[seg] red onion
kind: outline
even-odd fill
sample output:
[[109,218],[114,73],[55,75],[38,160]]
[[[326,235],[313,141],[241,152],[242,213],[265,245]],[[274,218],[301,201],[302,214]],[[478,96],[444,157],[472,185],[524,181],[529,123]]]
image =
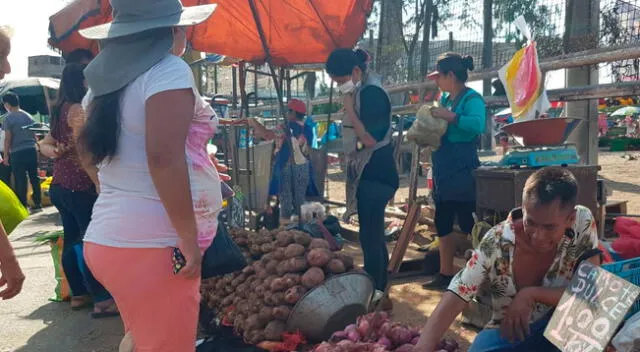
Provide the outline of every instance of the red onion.
[[332,342],[338,342],[343,340],[348,339],[348,333],[344,331],[338,331],[333,334],[332,335],[329,341]]
[[410,344],[404,344],[393,351],[398,352],[411,352],[414,350],[414,346]]
[[361,337],[361,335],[356,331],[352,331],[348,333],[347,332],[347,336],[349,340],[353,342],[356,342],[360,341]]
[[386,337],[384,335],[377,340],[378,345],[379,344],[385,346],[386,349],[390,350],[393,346],[392,342]]
[[370,329],[370,324],[368,320],[364,318],[363,318],[359,320],[357,326],[357,332],[362,336],[367,336],[368,333],[369,335]]
[[357,328],[355,324],[350,324],[345,327],[344,332],[357,331]]
[[418,342],[420,338],[420,336],[417,336],[413,338],[411,342],[411,344],[416,345],[417,345]]

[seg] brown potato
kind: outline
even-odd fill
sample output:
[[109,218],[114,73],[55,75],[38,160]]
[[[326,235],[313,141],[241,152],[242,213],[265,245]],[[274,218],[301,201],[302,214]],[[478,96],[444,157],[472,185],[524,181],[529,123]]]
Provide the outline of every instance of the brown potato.
[[305,252],[305,247],[299,244],[293,243],[295,244],[290,244],[286,247],[285,252],[285,257],[288,258],[292,258],[300,256],[304,254]]
[[281,305],[274,308],[273,309],[273,314],[274,318],[279,320],[286,321],[288,318],[291,312],[291,308],[285,305]]
[[325,279],[325,276],[323,270],[317,267],[313,267],[308,269],[302,277],[301,280],[302,285],[306,288],[309,289],[315,288],[323,283]]

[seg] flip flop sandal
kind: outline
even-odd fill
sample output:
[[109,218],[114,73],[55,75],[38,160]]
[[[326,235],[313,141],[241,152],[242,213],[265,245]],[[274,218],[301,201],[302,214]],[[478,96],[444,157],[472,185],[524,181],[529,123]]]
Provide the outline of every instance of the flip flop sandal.
[[[91,306],[93,304],[92,303],[91,299],[87,298],[83,298],[77,297],[79,298],[71,298],[71,304],[72,304],[71,308],[73,311],[77,311],[82,310]],[[75,301],[76,303],[77,301],[77,305],[73,305]]]
[[111,317],[115,317],[120,316],[120,313],[115,303],[114,303],[109,306],[104,308],[99,308],[101,307],[94,306],[94,309],[98,309],[100,311],[94,311],[90,313],[91,317],[94,319],[99,319]]

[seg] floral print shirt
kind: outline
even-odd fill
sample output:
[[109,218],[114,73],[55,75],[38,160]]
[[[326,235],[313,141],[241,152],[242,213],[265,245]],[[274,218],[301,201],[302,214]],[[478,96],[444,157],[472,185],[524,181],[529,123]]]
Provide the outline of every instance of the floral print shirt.
[[[486,233],[464,268],[455,276],[449,286],[448,290],[454,293],[464,300],[468,302],[474,299],[481,287],[486,288],[485,294],[490,297],[492,308],[492,318],[485,328],[497,328],[501,323],[505,310],[511,303],[517,292],[513,274],[513,258],[515,246],[515,236],[513,222],[513,210],[506,221],[494,227]],[[555,257],[543,280],[543,287],[554,288],[564,287],[568,285],[572,277],[578,261],[585,253],[598,247],[598,240],[596,223],[589,209],[582,206],[576,206],[576,218],[572,228],[568,229],[563,239],[560,243]],[[533,323],[546,315],[552,307],[537,303],[530,319]]]

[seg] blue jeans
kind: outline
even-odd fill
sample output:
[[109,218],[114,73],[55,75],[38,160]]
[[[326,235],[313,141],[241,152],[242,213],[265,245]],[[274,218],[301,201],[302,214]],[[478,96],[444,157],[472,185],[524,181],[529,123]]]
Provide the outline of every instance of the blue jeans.
[[70,286],[73,296],[81,296],[91,294],[94,302],[100,302],[111,298],[110,294],[94,277],[84,261],[83,248],[83,239],[91,218],[93,206],[97,198],[96,194],[92,192],[74,192],[54,183],[50,188],[50,199],[59,212],[62,221],[64,233],[64,244],[62,256],[62,266]]
[[500,329],[485,329],[480,332],[475,339],[470,347],[469,352],[498,352],[509,351],[528,352],[526,351],[535,352],[557,351],[559,350],[543,336],[544,331],[550,319],[550,315],[539,320],[530,325],[530,335],[523,341],[513,343],[506,340],[500,335]]

